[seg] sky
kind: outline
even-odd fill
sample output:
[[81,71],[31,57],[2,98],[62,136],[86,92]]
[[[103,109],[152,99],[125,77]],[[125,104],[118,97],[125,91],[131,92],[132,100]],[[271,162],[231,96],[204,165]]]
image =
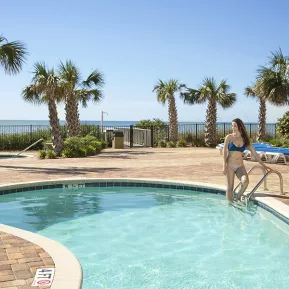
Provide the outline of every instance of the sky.
[[[285,55],[289,55],[288,19],[289,2],[285,0],[272,1],[266,0],[218,0],[148,0],[144,1],[134,0],[86,0],[38,1],[34,0],[24,1],[5,1],[1,4],[0,33],[10,41],[19,40],[26,44],[29,55],[21,72],[15,76],[7,75],[0,65],[0,120],[48,120],[48,109],[45,105],[37,106],[24,102],[21,96],[22,89],[31,83],[33,65],[39,61],[44,61],[48,66],[56,69],[61,61],[72,60],[80,70],[84,80],[92,70],[97,69],[103,73],[105,80],[103,90],[104,98],[98,104],[90,103],[87,108],[80,108],[80,120],[100,120],[102,110],[106,112],[105,120],[124,121],[158,118],[168,121],[168,107],[158,103],[156,94],[152,91],[158,80],[176,79],[192,88],[197,88],[205,77],[214,77],[218,83],[225,78],[237,96],[237,101],[233,107],[225,110],[218,107],[218,121],[223,122],[239,117],[246,122],[258,122],[258,101],[244,96],[244,88],[254,82],[258,66],[266,64],[271,53],[281,48]],[[206,105],[184,105],[178,94],[175,94],[179,121],[205,121]],[[267,122],[275,122],[287,111],[289,107],[275,107],[268,104],[267,115]],[[58,106],[59,119],[65,119],[64,104]]]

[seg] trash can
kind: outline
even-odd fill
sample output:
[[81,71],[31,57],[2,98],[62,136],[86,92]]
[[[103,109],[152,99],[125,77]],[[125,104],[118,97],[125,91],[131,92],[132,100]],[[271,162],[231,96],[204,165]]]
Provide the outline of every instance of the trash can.
[[115,149],[123,149],[124,147],[124,135],[122,131],[114,131],[113,133],[112,148]]

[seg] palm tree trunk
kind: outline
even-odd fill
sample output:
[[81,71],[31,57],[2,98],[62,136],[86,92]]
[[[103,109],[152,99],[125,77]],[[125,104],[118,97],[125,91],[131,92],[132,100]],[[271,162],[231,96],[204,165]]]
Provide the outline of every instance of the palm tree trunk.
[[80,127],[81,129],[80,124],[79,114],[78,103],[76,99],[75,98],[74,105],[74,119],[73,123],[74,127],[74,132],[76,136],[80,135]]
[[258,130],[257,141],[260,141],[264,139],[266,132],[266,100],[265,100],[262,98],[260,98],[259,111],[258,121],[259,125],[258,126]]
[[178,120],[176,106],[175,99],[173,95],[168,99],[168,104],[169,122],[169,140],[175,142],[178,140]]
[[67,93],[65,100],[65,111],[66,117],[67,135],[68,137],[72,137],[73,135],[73,129],[72,116],[73,112],[72,111],[72,107],[69,95]]
[[205,133],[205,145],[211,147],[216,145],[216,127],[217,109],[217,105],[215,100],[211,98],[209,98],[208,104],[206,112],[206,116]]
[[51,96],[48,102],[49,116],[49,120],[51,128],[52,134],[52,140],[54,149],[57,154],[60,155],[64,147],[64,143],[60,132],[60,122],[59,122],[57,110],[55,101],[53,96]]
[[78,136],[80,131],[80,123],[79,118],[78,105],[77,101],[74,96],[72,91],[72,93],[67,94],[65,105],[66,116],[67,132],[68,137]]

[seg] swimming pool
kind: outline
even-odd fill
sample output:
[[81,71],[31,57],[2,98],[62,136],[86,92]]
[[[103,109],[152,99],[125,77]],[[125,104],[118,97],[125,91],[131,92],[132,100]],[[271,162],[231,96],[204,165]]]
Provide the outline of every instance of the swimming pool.
[[53,239],[67,246],[76,256],[82,264],[84,276],[83,289],[102,288],[148,288],[152,289],[161,288],[171,289],[202,288],[288,288],[289,278],[286,270],[289,264],[289,227],[260,207],[252,206],[249,210],[228,206],[223,195],[161,188],[117,187],[94,187],[75,190],[49,189],[2,195],[0,199],[0,219],[2,223],[38,233]]
[[0,154],[0,160],[3,159],[18,158],[23,158],[28,157],[23,155],[18,155],[18,156],[15,154],[11,155],[13,154]]

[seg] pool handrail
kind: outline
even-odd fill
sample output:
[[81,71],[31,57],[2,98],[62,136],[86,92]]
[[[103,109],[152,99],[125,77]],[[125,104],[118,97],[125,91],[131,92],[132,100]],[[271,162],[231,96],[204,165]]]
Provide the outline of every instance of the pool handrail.
[[27,150],[35,145],[41,141],[44,141],[44,139],[42,138],[38,140],[23,150],[17,154],[12,157],[16,157],[19,156],[19,155]]
[[262,183],[263,182],[265,182],[267,177],[271,174],[274,173],[278,175],[279,176],[280,184],[280,191],[281,195],[284,195],[283,186],[283,178],[280,172],[279,172],[275,170],[269,170],[271,171],[267,171],[267,172],[257,184],[249,194],[244,197],[247,198],[247,202],[249,202],[251,197]]
[[[266,170],[263,166],[259,165],[256,165],[252,167],[247,171],[247,173],[249,176],[251,172],[257,168],[261,169],[262,170],[264,175],[262,176],[266,175],[267,171]],[[242,182],[240,181],[238,185],[234,188],[233,193],[234,195],[236,190],[239,186],[240,186]],[[267,186],[267,182],[265,178],[264,185],[264,190],[268,190]]]

